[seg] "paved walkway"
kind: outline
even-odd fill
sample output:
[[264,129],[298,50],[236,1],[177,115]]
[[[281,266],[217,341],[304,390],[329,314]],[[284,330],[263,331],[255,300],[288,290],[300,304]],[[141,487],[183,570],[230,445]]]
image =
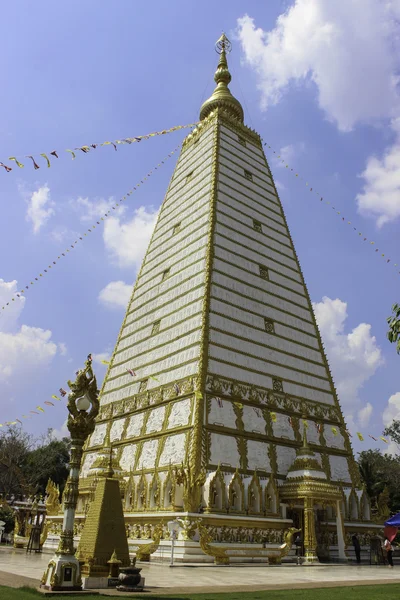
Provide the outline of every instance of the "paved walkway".
[[[323,565],[312,567],[303,567],[295,565],[271,566],[251,565],[236,565],[229,567],[222,567],[210,565],[192,565],[188,566],[178,565],[171,568],[164,564],[138,564],[146,581],[146,590],[151,597],[151,593],[160,594],[210,593],[236,591],[254,591],[276,589],[295,589],[331,587],[355,585],[380,585],[388,583],[400,583],[400,567],[392,569],[381,566]],[[15,587],[26,585],[37,587],[51,555],[47,554],[28,554],[23,550],[0,548],[0,584]],[[115,590],[102,590],[106,594],[116,594]]]

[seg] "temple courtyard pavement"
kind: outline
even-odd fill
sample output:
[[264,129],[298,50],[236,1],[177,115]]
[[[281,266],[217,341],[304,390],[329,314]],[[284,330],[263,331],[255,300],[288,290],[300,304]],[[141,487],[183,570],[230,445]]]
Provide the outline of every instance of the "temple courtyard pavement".
[[[384,566],[356,565],[351,563],[347,565],[334,564],[313,566],[299,566],[292,564],[277,566],[268,566],[254,563],[245,565],[237,564],[226,567],[210,565],[174,565],[171,569],[167,560],[163,563],[138,563],[146,582],[146,596],[158,595],[208,593],[269,590],[279,590],[368,585],[382,585],[392,583],[400,583],[400,566],[390,569]],[[47,553],[27,555],[25,550],[18,550],[0,546],[0,586],[18,587],[23,586],[37,587],[51,555]],[[116,595],[116,590],[101,590],[102,594]]]

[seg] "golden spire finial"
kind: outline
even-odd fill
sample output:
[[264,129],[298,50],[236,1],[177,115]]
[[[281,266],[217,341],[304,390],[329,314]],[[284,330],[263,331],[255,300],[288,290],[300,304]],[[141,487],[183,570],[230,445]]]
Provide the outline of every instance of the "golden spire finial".
[[220,58],[217,69],[214,76],[214,79],[217,85],[211,97],[203,103],[200,112],[200,121],[205,118],[215,109],[219,107],[224,108],[233,117],[243,123],[244,117],[243,108],[237,99],[231,93],[228,86],[231,80],[231,75],[229,71],[226,55],[231,52],[231,43],[223,32],[221,36],[217,41],[215,45],[216,52],[220,54]]

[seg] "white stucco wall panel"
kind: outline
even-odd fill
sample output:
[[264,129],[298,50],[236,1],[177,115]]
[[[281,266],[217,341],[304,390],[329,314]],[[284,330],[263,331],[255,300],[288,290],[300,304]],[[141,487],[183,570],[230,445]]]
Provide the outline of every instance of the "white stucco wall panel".
[[87,477],[90,469],[98,455],[97,452],[87,452],[89,453],[85,453],[83,458],[82,465],[80,473],[80,477]]
[[222,425],[233,429],[237,429],[236,420],[236,416],[234,412],[232,402],[226,400],[222,400],[222,406],[218,406],[218,402],[216,397],[211,397],[211,404],[210,411],[208,415],[208,423],[213,424]]
[[336,436],[332,430],[332,426],[328,425],[324,425],[323,434],[328,448],[336,448],[341,450],[345,449],[345,441],[342,435],[338,426],[335,426]]
[[[278,363],[278,368],[284,367],[286,369],[296,369],[305,371],[307,375],[312,375],[316,377],[321,377],[327,380],[326,384],[317,383],[316,387],[325,387],[325,389],[330,390],[330,385],[325,367],[284,353],[265,346],[265,343],[269,340],[265,339],[257,344],[257,339],[253,342],[237,337],[233,334],[223,333],[210,328],[209,337],[210,341],[218,345],[224,346],[250,355],[263,360]],[[298,378],[291,372],[290,376],[286,376],[287,379]],[[270,368],[266,366],[266,369]]]
[[262,292],[267,292],[299,305],[308,311],[308,303],[305,296],[273,283],[269,280],[262,279],[259,274],[259,266],[252,263],[248,263],[251,268],[251,273],[244,269],[243,261],[245,260],[235,256],[237,267],[227,263],[217,258],[214,259],[214,269],[223,273],[246,284],[254,287]]
[[136,437],[140,435],[143,424],[144,418],[144,412],[140,412],[132,415],[129,420],[129,424],[128,425],[126,434],[126,438]]
[[276,421],[272,423],[273,435],[278,438],[293,440],[295,439],[294,431],[289,419],[288,415],[283,414],[279,413],[275,413],[276,415]]
[[129,472],[134,469],[137,446],[136,444],[129,444],[124,446],[122,450],[121,455],[119,462],[122,469],[125,471]]
[[276,445],[277,463],[278,470],[278,474],[286,475],[290,467],[293,463],[295,459],[296,455],[295,449],[287,446]]
[[170,464],[173,465],[181,465],[185,461],[186,441],[187,433],[181,433],[176,435],[171,435],[166,438],[165,444],[159,460],[159,466],[162,467]]
[[110,431],[110,438],[111,442],[113,442],[118,441],[122,439],[123,430],[125,425],[126,420],[127,419],[123,418],[122,419],[118,419],[114,421],[113,422]]
[[[172,328],[164,330],[160,326],[160,331],[156,334],[151,335],[142,341],[139,341],[135,344],[124,349],[118,346],[117,352],[114,361],[114,365],[112,369],[112,376],[123,372],[126,367],[124,364],[120,367],[116,366],[129,360],[136,360],[137,357],[154,350],[159,349],[166,344],[171,345],[178,337],[182,340],[187,339],[184,347],[194,342],[197,338],[195,332],[201,325],[201,315],[200,313],[187,319],[187,321],[179,324]],[[169,352],[167,347],[160,355],[161,356]]]
[[100,424],[96,424],[95,429],[93,433],[90,438],[88,446],[89,448],[94,446],[101,445],[103,444],[105,436],[107,429],[107,423],[98,423]]
[[270,473],[271,469],[270,461],[268,453],[269,448],[269,444],[265,442],[252,440],[247,440],[247,449],[248,467],[250,470],[263,469]]
[[[149,379],[148,384],[148,389],[168,384],[180,379],[196,374],[198,369],[199,345],[196,348],[192,348],[182,355],[180,353],[157,364],[145,367],[136,371],[138,381],[123,388],[103,393],[101,400],[101,405],[105,405],[110,403],[128,398],[138,393],[139,390],[140,380],[153,375],[157,377],[158,382]],[[187,357],[188,363],[182,365],[183,359]]]
[[[173,236],[179,239],[178,236],[185,236],[185,227],[192,222],[196,215],[201,215],[205,210],[209,209],[211,185],[211,181],[207,182],[205,181],[202,188],[196,193],[189,195],[172,210],[169,215],[163,215],[152,240],[155,245],[159,244],[163,240]],[[180,227],[179,232],[173,233],[173,227],[180,222]]]
[[347,460],[346,457],[330,455],[329,458],[331,474],[331,479],[334,481],[338,481],[351,482],[351,478],[349,473]]
[[153,432],[160,432],[162,427],[163,422],[165,415],[165,406],[161,406],[151,410],[146,426],[146,434],[149,434]]
[[281,244],[291,249],[292,246],[290,238],[287,232],[281,232],[279,224],[276,229],[270,218],[266,224],[267,219],[263,217],[256,219],[261,222],[262,228],[262,232],[258,232],[254,229],[253,218],[249,214],[244,213],[243,209],[238,210],[226,204],[218,199],[217,204],[217,212],[225,215],[229,218],[241,224],[241,226],[247,228],[248,234],[252,236],[260,242],[264,242],[266,238],[271,238],[279,244]]
[[[215,250],[219,258],[230,260],[231,263],[237,255],[256,264],[262,264],[268,268],[279,272],[283,276],[287,277],[290,281],[294,280],[303,289],[300,271],[297,269],[287,267],[273,259],[265,252],[265,248],[260,244],[257,250],[231,240],[227,237],[222,237],[219,233],[215,235]],[[262,234],[258,234],[260,237]],[[259,239],[258,237],[257,244]]]
[[[178,257],[174,257],[172,261],[164,264],[160,270],[162,273],[168,266],[175,274],[205,259],[206,248],[204,245],[203,247],[187,255],[183,251]],[[146,277],[140,279],[140,283],[135,292],[138,297],[159,285],[157,276],[150,272]]]
[[284,384],[284,390],[287,394],[296,396],[310,400],[330,405],[334,405],[334,396],[330,393],[326,393],[318,389],[318,390],[309,388],[304,385],[301,385],[285,381]]
[[[275,296],[268,292],[266,287],[266,292],[258,288],[251,287],[240,281],[235,280],[226,274],[213,271],[212,282],[220,285],[228,289],[233,293],[236,292],[242,296],[241,305],[246,308],[250,306],[252,299],[262,304],[264,303],[275,308],[280,309],[289,313],[294,316],[310,322],[312,318],[308,309],[301,307],[287,299]],[[262,281],[266,284],[269,282]],[[284,291],[282,289],[282,297]]]
[[222,363],[210,356],[208,365],[208,372],[211,374],[218,375],[246,383],[247,383],[262,387],[272,389],[272,378],[266,375],[259,373],[253,373],[249,371],[244,367],[228,365],[229,364]]
[[[313,444],[320,445],[320,435],[319,433],[315,422],[310,420],[306,420],[307,425],[306,430],[307,440],[311,443]],[[303,419],[301,419],[300,422],[300,432],[302,436],[303,434],[303,425],[304,427]]]
[[[179,353],[181,357],[188,356],[187,360],[194,357],[193,352],[193,346],[198,347],[201,335],[201,330],[196,330],[168,344],[151,349],[146,353],[136,356],[135,355],[136,350],[135,346],[123,352],[125,360],[122,364],[117,364],[112,368],[104,390],[109,391],[118,387],[132,382],[132,375],[126,371],[127,368],[133,369],[139,379],[149,374],[153,374],[154,371],[147,371],[155,363],[168,365],[171,357],[174,353]],[[159,371],[169,367],[160,367]],[[144,369],[144,373],[141,373],[141,369]]]
[[[272,248],[267,237],[261,244],[258,240],[252,239],[251,246],[252,244],[252,250],[261,256],[264,256],[274,261],[277,265],[281,264],[293,270],[298,272],[297,262],[294,260],[285,253],[275,252]],[[216,222],[215,229],[216,235],[221,235],[223,240],[227,239],[232,241],[230,242],[241,247],[240,248],[249,246],[249,242],[248,237],[237,228],[230,228],[226,226],[227,225],[219,220]]]
[[[127,317],[127,323],[130,323],[145,315],[145,314],[158,309],[173,302],[176,298],[188,295],[196,288],[204,284],[205,273],[203,272],[182,283],[173,290],[164,290],[164,288],[160,289],[158,296],[154,295],[147,303],[142,305],[129,313]],[[197,291],[197,297],[200,295]]]
[[253,182],[246,179],[243,174],[239,172],[235,172],[235,170],[225,165],[221,164],[219,170],[221,180],[234,187],[240,192],[251,197],[263,198],[270,207],[275,209],[278,214],[280,213],[280,207],[278,203],[278,199],[275,195],[274,189],[259,178],[253,173]]
[[[264,318],[247,313],[248,319],[252,326],[246,325],[235,320],[231,320],[228,316],[223,316],[210,311],[210,328],[221,330],[235,336],[251,340],[256,344],[262,344],[268,346],[274,350],[286,353],[291,353],[298,357],[315,362],[319,362],[322,367],[323,361],[321,353],[289,340],[283,339],[275,334],[270,334],[265,331]],[[236,319],[240,316],[234,307],[227,305],[221,309]],[[211,309],[220,308],[216,302],[212,299],[211,304]],[[326,375],[325,367],[323,367],[325,373]]]
[[[258,262],[250,261],[239,253],[233,254],[226,250],[216,247],[215,250],[215,269],[221,269],[221,265],[227,265],[227,272],[233,276],[252,285],[265,289],[267,283],[267,289],[281,296],[287,297],[295,302],[308,308],[308,303],[304,287],[291,279],[282,275],[278,275],[272,268],[279,269],[279,265],[271,266],[269,272],[269,282],[260,278],[259,269],[260,265],[267,267],[266,261],[273,265],[272,260],[265,261],[263,257],[258,257]],[[262,235],[255,232],[258,236]]]
[[159,440],[160,439],[151,439],[144,442],[143,447],[141,454],[139,458],[138,468],[140,469],[142,468],[146,469],[155,468],[155,465]]
[[192,400],[190,398],[186,398],[186,399],[175,402],[172,407],[168,421],[168,429],[171,429],[175,427],[188,425],[190,417]]
[[[262,302],[254,299],[247,298],[245,307],[243,301],[242,296],[228,289],[224,289],[216,285],[212,285],[211,290],[211,295],[212,301],[218,302],[218,308],[214,310],[236,319],[233,314],[239,314],[238,320],[242,321],[253,325],[253,321],[246,319],[245,315],[249,315],[248,319],[253,319],[253,312],[263,320],[264,316],[273,319],[276,325],[284,328],[285,332],[292,331],[294,326],[304,332],[307,337],[298,339],[301,343],[304,340],[317,339],[312,335],[316,330],[313,324],[307,322],[273,307],[267,306]],[[221,311],[222,304],[227,307],[225,311]],[[236,313],[230,311],[241,311]]]
[[[247,342],[240,341],[240,344],[235,344],[234,338],[231,338],[230,349],[220,347],[211,342],[209,345],[209,356],[218,360],[228,362],[234,365],[239,364],[248,369],[260,372],[265,372],[272,377],[278,377],[284,379],[284,390],[285,388],[286,380],[296,381],[306,386],[312,386],[327,390],[330,389],[329,381],[317,378],[302,372],[292,370],[288,367],[283,367],[278,364],[273,364],[265,360],[244,354]],[[221,343],[224,334],[219,334],[219,343]]]
[[[280,212],[276,208],[275,204],[270,204],[264,201],[264,197],[256,194],[248,194],[244,195],[236,189],[228,179],[221,177],[220,182],[219,193],[221,198],[226,197],[229,199],[229,204],[233,201],[239,203],[239,209],[241,210],[240,206],[247,206],[252,209],[266,215],[267,218],[272,219],[285,227],[285,222]],[[266,192],[266,196],[268,199],[268,195]]]
[[236,467],[240,466],[240,457],[237,446],[236,439],[232,436],[222,435],[214,433],[211,433],[211,442],[210,463],[214,465],[222,464],[220,466],[229,465],[236,468]]
[[265,435],[266,431],[265,429],[266,425],[264,417],[261,408],[249,406],[244,404],[243,409],[243,414],[242,418],[245,431],[252,432],[257,432],[261,434]]
[[[131,343],[134,343],[139,340],[149,336],[154,322],[163,319],[163,328],[165,329],[182,321],[187,319],[201,311],[201,307],[203,300],[204,288],[200,287],[192,291],[185,296],[180,298],[169,304],[165,304],[160,307],[136,320],[131,320],[129,324],[125,325],[122,331],[121,344],[123,340],[123,345],[117,347],[120,349],[132,344],[127,342],[132,339]],[[132,338],[126,337],[131,335]]]
[[[258,236],[252,235],[252,240],[254,239],[267,246],[273,250],[282,253],[284,256],[294,260],[294,254],[291,248],[265,235],[258,234]],[[229,228],[234,231],[243,232],[243,235],[248,236],[252,234],[252,230],[243,226],[237,219],[233,219],[223,212],[219,210],[217,213],[217,222]],[[267,254],[268,250],[266,247],[264,254]]]

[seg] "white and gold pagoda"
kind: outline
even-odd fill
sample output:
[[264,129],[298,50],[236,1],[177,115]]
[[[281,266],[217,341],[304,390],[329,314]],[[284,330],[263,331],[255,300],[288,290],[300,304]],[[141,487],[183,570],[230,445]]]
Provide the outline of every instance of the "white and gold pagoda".
[[358,471],[308,293],[260,136],[244,124],[243,108],[227,87],[231,80],[226,55],[231,46],[224,34],[216,44],[220,56],[213,95],[201,106],[199,124],[185,139],[133,291],[101,392],[101,407],[95,431],[86,446],[80,484],[80,510],[82,520],[96,482],[96,460],[109,438],[125,478],[123,503],[130,545],[150,539],[156,526],[179,516],[183,525],[181,559],[198,558],[201,550],[193,533],[200,518],[215,542],[230,544],[281,544],[285,531],[292,525],[304,530],[304,497],[295,498],[286,478],[301,448],[305,425],[314,468],[335,491],[332,497],[307,494],[307,531],[313,522],[317,532],[307,547],[313,557],[319,534],[322,543],[344,559],[346,535],[355,528],[366,533],[370,520],[368,499],[359,488]]

